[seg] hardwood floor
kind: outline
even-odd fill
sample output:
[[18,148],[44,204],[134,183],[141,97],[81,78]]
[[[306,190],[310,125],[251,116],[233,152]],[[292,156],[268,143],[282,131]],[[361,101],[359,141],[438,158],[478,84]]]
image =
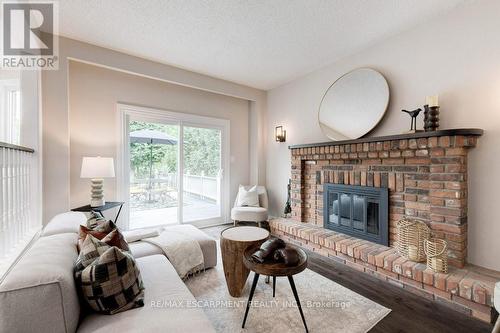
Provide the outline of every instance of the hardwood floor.
[[[355,292],[392,310],[390,314],[377,324],[370,332],[378,333],[405,332],[414,333],[431,332],[462,332],[466,333],[481,332],[491,332],[493,326],[467,316],[445,304],[436,302],[413,294],[398,287],[357,271],[332,259],[307,251],[309,256],[309,263],[308,268]],[[221,231],[230,225],[202,229],[207,233],[218,239]]]

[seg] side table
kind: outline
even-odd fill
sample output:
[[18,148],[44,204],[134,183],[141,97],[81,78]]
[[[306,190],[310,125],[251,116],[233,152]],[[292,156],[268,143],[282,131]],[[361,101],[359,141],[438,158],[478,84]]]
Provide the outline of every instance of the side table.
[[76,208],[70,210],[72,211],[81,212],[89,212],[94,211],[99,212],[102,216],[102,212],[116,207],[120,207],[115,218],[114,223],[116,224],[121,211],[124,204],[124,202],[106,202],[105,205],[96,207],[91,207],[90,204]]
[[270,232],[262,228],[247,226],[231,227],[221,231],[220,242],[223,266],[226,282],[230,295],[234,297],[240,297],[245,286],[249,273],[249,269],[243,263],[243,259],[244,251],[249,247],[255,246],[259,247],[263,242],[269,238]]
[[287,248],[293,248],[298,252],[300,259],[296,265],[292,266],[287,266],[283,263],[268,260],[262,263],[255,261],[252,257],[253,253],[258,250],[259,246],[255,246],[248,248],[245,251],[243,261],[245,266],[250,270],[254,272],[254,277],[242,325],[242,328],[244,328],[255,289],[260,275],[273,276],[273,298],[275,295],[276,281],[276,277],[282,277],[286,276],[288,279],[304,325],[306,332],[308,332],[307,326],[294,281],[293,275],[300,273],[307,268],[307,255],[303,250],[295,246],[287,244]]

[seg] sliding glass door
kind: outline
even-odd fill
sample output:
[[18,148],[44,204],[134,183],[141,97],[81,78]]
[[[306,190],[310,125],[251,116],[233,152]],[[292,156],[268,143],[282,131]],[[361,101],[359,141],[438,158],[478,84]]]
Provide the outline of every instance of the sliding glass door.
[[125,211],[126,227],[133,229],[155,226],[187,223],[202,226],[224,223],[228,214],[228,180],[225,174],[228,166],[228,137],[229,125],[228,121],[179,113],[127,106],[120,107],[123,128],[122,139],[123,148],[121,157],[122,171],[118,177],[118,188],[122,188],[122,195],[127,202]]
[[134,229],[144,227],[169,224],[176,224],[178,221],[179,195],[178,178],[179,124],[174,124],[135,120],[130,120],[128,137],[129,145],[129,208],[130,212],[129,221],[129,228]]
[[222,178],[221,153],[221,130],[216,128],[189,126],[183,126],[183,165],[184,169],[183,180],[183,222],[191,222],[203,220],[210,220],[215,221],[221,217],[221,182]]

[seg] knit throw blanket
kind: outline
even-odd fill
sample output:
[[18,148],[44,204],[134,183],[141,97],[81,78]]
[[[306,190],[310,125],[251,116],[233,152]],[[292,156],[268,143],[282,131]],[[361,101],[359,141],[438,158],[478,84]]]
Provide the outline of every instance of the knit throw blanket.
[[204,260],[202,251],[199,243],[190,236],[178,230],[170,230],[167,228],[159,232],[158,236],[150,238],[145,238],[141,240],[150,243],[161,248],[164,253],[176,270],[179,276],[183,279],[185,279],[191,275],[201,271],[204,269]]

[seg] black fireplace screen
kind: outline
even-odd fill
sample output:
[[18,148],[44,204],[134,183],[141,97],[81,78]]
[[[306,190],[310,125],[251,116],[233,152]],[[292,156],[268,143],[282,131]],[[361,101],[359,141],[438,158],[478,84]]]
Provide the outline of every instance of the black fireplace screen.
[[332,184],[324,184],[324,227],[328,229],[384,245],[389,245],[388,236],[388,188],[381,188]]

